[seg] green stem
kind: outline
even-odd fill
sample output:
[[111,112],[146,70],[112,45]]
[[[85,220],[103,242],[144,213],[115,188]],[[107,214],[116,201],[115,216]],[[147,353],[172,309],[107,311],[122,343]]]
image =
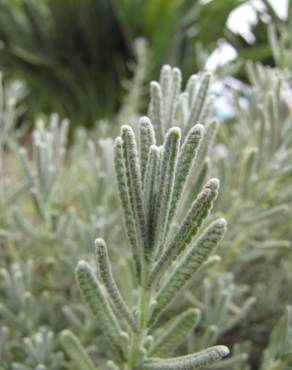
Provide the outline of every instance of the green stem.
[[128,370],[134,370],[137,366],[139,351],[140,347],[143,340],[147,334],[147,326],[146,328],[147,322],[149,309],[150,301],[151,303],[152,291],[141,287],[140,294],[139,304],[140,310],[140,333],[133,333],[129,358]]
[[130,354],[129,359],[128,370],[134,370],[137,362],[138,352],[140,345],[142,337],[142,333],[136,334],[137,333],[133,333],[132,341],[131,346]]

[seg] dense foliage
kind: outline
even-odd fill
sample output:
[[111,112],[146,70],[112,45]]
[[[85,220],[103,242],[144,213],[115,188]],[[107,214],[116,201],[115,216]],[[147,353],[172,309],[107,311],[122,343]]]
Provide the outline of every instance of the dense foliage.
[[[17,370],[48,369],[149,369],[194,368],[243,370],[252,369],[270,370],[275,368],[285,370],[291,366],[292,335],[290,299],[288,293],[292,288],[291,263],[291,172],[292,120],[289,64],[285,62],[285,68],[273,69],[257,64],[247,65],[252,89],[234,95],[235,116],[232,122],[219,124],[214,117],[209,89],[212,76],[208,73],[191,76],[183,90],[181,73],[177,68],[163,66],[159,82],[152,82],[150,88],[149,118],[135,119],[136,102],[130,92],[121,117],[132,112],[128,119],[133,127],[123,126],[121,136],[115,140],[98,137],[96,131],[76,130],[74,143],[69,147],[67,143],[68,122],[53,115],[47,128],[39,121],[31,137],[27,138],[24,129],[14,130],[13,125],[19,114],[17,102],[23,95],[22,85],[1,85],[1,159],[0,228],[1,242],[0,317],[1,321],[0,368]],[[209,255],[223,233],[225,226],[222,216],[228,220],[228,230],[216,254]],[[80,289],[94,316],[82,302],[74,278],[75,265]],[[229,349],[221,344],[229,346],[232,355],[220,361],[207,364],[227,355]],[[140,91],[140,76],[132,88]],[[92,252],[96,237],[96,263]],[[221,189],[217,200],[219,182],[213,176],[220,178]],[[102,132],[103,122],[97,132]],[[213,212],[208,215],[214,202]]]

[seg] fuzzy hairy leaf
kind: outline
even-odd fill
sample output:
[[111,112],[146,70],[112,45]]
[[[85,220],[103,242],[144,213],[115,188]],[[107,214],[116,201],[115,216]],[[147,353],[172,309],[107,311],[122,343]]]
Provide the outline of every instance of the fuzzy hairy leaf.
[[179,128],[174,127],[170,129],[166,135],[163,147],[162,153],[159,184],[158,191],[159,197],[156,206],[156,217],[155,221],[156,225],[156,231],[155,235],[156,243],[156,248],[159,248],[159,252],[163,250],[163,246],[167,225],[170,207],[170,203],[172,196],[174,182],[176,169],[179,150],[181,133]]
[[120,292],[113,276],[111,266],[108,255],[107,246],[104,240],[99,238],[95,240],[96,250],[96,257],[99,270],[102,281],[105,286],[110,297],[115,307],[122,317],[126,319],[131,326],[135,332],[139,332],[139,327],[137,322],[127,305],[122,296]]
[[89,265],[89,264],[84,261],[79,261],[76,270],[76,275],[80,290],[85,301],[89,306],[93,314],[95,315],[104,334],[109,340],[112,345],[114,350],[116,350],[122,357],[121,343],[120,339],[121,339],[122,332],[119,324],[116,317],[102,291],[102,289],[95,275]]
[[181,89],[181,84],[182,80],[181,71],[177,68],[173,68],[171,72],[171,93],[163,96],[168,98],[167,101],[167,105],[165,111],[166,116],[165,119],[166,119],[165,126],[167,128],[169,128],[173,126],[176,110],[178,99]]
[[150,149],[151,146],[156,144],[155,134],[154,129],[149,118],[143,116],[140,120],[140,127],[139,125],[140,133],[140,163],[142,182],[143,182],[144,177]]
[[151,146],[148,159],[145,176],[144,183],[144,197],[145,211],[147,222],[147,227],[149,238],[148,240],[149,244],[147,251],[147,259],[153,251],[155,227],[155,212],[158,194],[157,192],[158,182],[159,169],[160,165],[160,152],[159,148],[155,146]]
[[190,249],[175,265],[169,276],[159,291],[156,298],[157,304],[153,316],[158,315],[174,298],[181,289],[195,274],[201,266],[207,259],[211,253],[223,237],[226,229],[226,221],[223,219],[218,219],[208,226]]
[[154,125],[156,129],[158,142],[161,142],[163,137],[163,110],[162,93],[161,89],[160,84],[155,81],[152,81],[150,85],[150,97],[149,116]]
[[141,175],[139,163],[138,158],[137,146],[134,133],[131,127],[126,125],[122,127],[123,151],[124,155],[127,179],[131,205],[132,205],[132,209],[136,226],[137,236],[138,234],[139,247],[141,255],[145,256],[148,243],[147,238],[147,228],[143,201],[142,186]]
[[192,106],[189,118],[187,124],[186,123],[185,133],[189,132],[192,126],[193,126],[199,122],[204,109],[204,107],[206,103],[206,99],[209,87],[211,77],[211,73],[205,73],[202,80],[201,84],[196,94],[192,103]]
[[205,125],[205,131],[198,150],[196,160],[192,169],[192,172],[197,175],[195,176],[200,176],[202,170],[204,166],[204,165],[214,141],[218,130],[219,125],[217,121],[212,121]]
[[140,277],[141,267],[141,263],[138,249],[139,249],[135,222],[130,199],[127,183],[127,175],[123,155],[123,140],[119,137],[115,140],[114,153],[114,161],[116,178],[117,182],[120,201],[122,206],[125,224],[127,235],[132,248],[132,252],[136,270],[138,281]]
[[224,346],[214,346],[200,352],[190,355],[173,358],[167,359],[155,359],[155,358],[147,360],[142,366],[142,370],[194,370],[201,367],[212,363],[221,359],[225,357],[229,354],[229,349]]
[[61,333],[60,338],[61,342],[66,352],[70,358],[77,367],[80,370],[96,370],[97,368],[93,363],[92,361],[86,352],[84,348],[77,337],[70,331],[69,330],[65,330]]
[[194,74],[192,75],[191,75],[187,82],[186,89],[186,91],[188,95],[188,105],[191,106],[194,99],[196,88],[198,81],[198,76]]
[[214,200],[218,197],[219,181],[216,179],[210,179],[207,183],[202,191],[195,200],[178,230],[174,236],[169,242],[165,251],[155,265],[150,275],[148,282],[148,286],[153,286],[162,274],[167,268],[176,256],[177,256],[185,249],[197,232],[204,220],[208,215],[213,205]]
[[179,201],[182,193],[182,191],[188,176],[192,165],[194,162],[201,138],[202,138],[204,129],[202,125],[198,124],[193,127],[189,132],[183,144],[179,155],[176,174],[171,204],[169,215],[168,224],[169,226],[173,218]]
[[171,73],[172,69],[170,65],[164,65],[161,69],[160,78],[161,79],[159,79],[163,97],[165,97],[169,96],[171,89]]
[[190,333],[196,326],[200,319],[200,311],[197,309],[190,309],[181,314],[173,320],[170,324],[158,337],[154,342],[150,352],[150,356],[163,356],[171,354],[187,337]]

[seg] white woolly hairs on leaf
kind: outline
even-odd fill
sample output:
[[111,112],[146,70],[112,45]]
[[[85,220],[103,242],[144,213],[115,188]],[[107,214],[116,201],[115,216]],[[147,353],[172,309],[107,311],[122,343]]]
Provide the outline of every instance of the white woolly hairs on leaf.
[[180,200],[184,186],[186,182],[192,166],[196,158],[198,148],[202,138],[204,132],[204,128],[201,124],[197,124],[190,130],[188,134],[181,147],[178,159],[177,170],[175,176],[173,192],[170,208],[169,216],[168,221],[168,228],[169,228]]
[[96,277],[88,263],[84,261],[79,261],[76,270],[76,275],[80,290],[85,301],[89,306],[92,312],[96,317],[99,321],[99,324],[104,334],[108,339],[112,346],[113,350],[117,352],[123,358],[123,352],[121,346],[121,340],[122,332],[118,321],[108,302]]
[[112,271],[110,263],[106,244],[104,240],[99,238],[95,240],[96,250],[96,255],[97,263],[99,267],[100,276],[115,307],[122,317],[126,319],[131,326],[134,331],[138,333],[139,331],[139,326],[137,322],[124,300],[118,288],[112,273]]
[[139,122],[140,138],[140,161],[141,175],[142,183],[143,183],[149,154],[150,148],[151,146],[156,144],[155,132],[150,120],[148,117],[142,117]]
[[158,190],[159,197],[156,206],[156,213],[155,217],[156,227],[155,235],[156,243],[155,247],[158,251],[162,251],[166,230],[167,232],[167,224],[170,208],[170,200],[171,202],[175,176],[180,143],[181,133],[180,129],[176,127],[170,129],[166,135],[163,147],[160,168],[160,174]]
[[122,127],[123,151],[124,155],[128,186],[134,218],[138,237],[141,256],[145,256],[148,242],[147,226],[146,222],[142,189],[142,182],[140,168],[138,159],[138,155],[137,146],[134,133],[130,126],[124,125]]
[[123,141],[121,137],[117,137],[115,141],[114,150],[114,162],[116,178],[121,205],[123,210],[124,220],[127,236],[132,248],[132,252],[137,276],[137,280],[140,281],[141,267],[141,256],[139,253],[139,242],[136,229],[136,224],[134,216],[128,187],[126,167],[123,152]]
[[61,343],[69,356],[74,362],[74,364],[78,366],[78,369],[83,370],[96,370],[96,366],[93,363],[89,356],[86,352],[79,340],[72,332],[68,330],[65,330],[61,332],[60,337]]
[[156,128],[158,142],[161,143],[164,134],[163,121],[163,100],[161,88],[160,84],[153,80],[150,84],[150,102],[149,111],[148,113],[151,120],[155,126]]
[[201,314],[200,310],[192,308],[175,317],[169,324],[165,330],[156,338],[152,346],[149,354],[150,356],[157,355],[161,356],[169,355],[183,342],[196,326],[200,320]]
[[196,234],[199,228],[209,213],[218,194],[219,184],[218,179],[210,179],[195,200],[181,224],[177,232],[168,243],[164,252],[154,266],[149,276],[148,282],[148,286],[154,286],[162,274],[176,257],[186,248],[188,244]]
[[147,360],[142,367],[143,370],[194,370],[198,368],[212,363],[221,359],[225,357],[230,353],[229,349],[225,346],[214,346],[200,352],[195,353],[190,355],[173,358],[167,359],[157,359],[155,358]]
[[201,266],[207,259],[211,253],[221,240],[223,237],[228,223],[222,217],[221,219],[216,220],[207,227],[189,250],[178,260],[167,279],[159,291],[156,297],[157,303],[153,316],[158,315],[170,303],[185,284],[191,279]]
[[147,228],[149,237],[148,240],[148,247],[146,253],[146,258],[150,260],[153,253],[154,242],[155,240],[155,214],[157,202],[158,192],[158,179],[160,167],[160,151],[158,147],[152,144],[149,151],[149,155],[146,168],[143,190],[144,192],[144,198],[145,212],[147,223]]
[[203,75],[201,83],[195,95],[193,100],[189,117],[188,121],[185,128],[185,135],[191,128],[191,127],[199,122],[205,106],[206,105],[207,95],[209,88],[210,80],[212,76],[213,75],[209,72],[208,72]]

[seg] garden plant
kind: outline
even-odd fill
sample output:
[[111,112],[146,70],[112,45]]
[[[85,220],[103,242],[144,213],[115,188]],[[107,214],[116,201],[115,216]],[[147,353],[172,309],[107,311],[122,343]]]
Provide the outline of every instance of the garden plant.
[[21,102],[25,92],[22,85],[1,83],[0,122],[0,176],[0,369],[25,370],[110,370],[167,369],[289,370],[292,365],[292,325],[290,292],[292,288],[291,261],[291,183],[292,124],[289,50],[276,41],[277,35],[273,34],[272,52],[281,57],[274,68],[251,63],[246,66],[251,85],[245,90],[233,92],[234,117],[227,122],[219,122],[213,107],[216,97],[211,92],[217,77],[208,72],[192,75],[184,85],[180,69],[166,65],[162,67],[159,81],[150,82],[148,110],[139,118],[139,107],[144,105],[143,82],[147,62],[145,44],[138,42],[139,63],[135,68],[135,76],[116,120],[121,123],[120,136],[113,140],[106,121],[98,122],[98,128],[88,131],[81,127],[75,130],[71,143],[68,137],[69,122],[53,114],[47,122],[38,120],[32,133],[28,133],[26,126],[14,128],[22,109]]

